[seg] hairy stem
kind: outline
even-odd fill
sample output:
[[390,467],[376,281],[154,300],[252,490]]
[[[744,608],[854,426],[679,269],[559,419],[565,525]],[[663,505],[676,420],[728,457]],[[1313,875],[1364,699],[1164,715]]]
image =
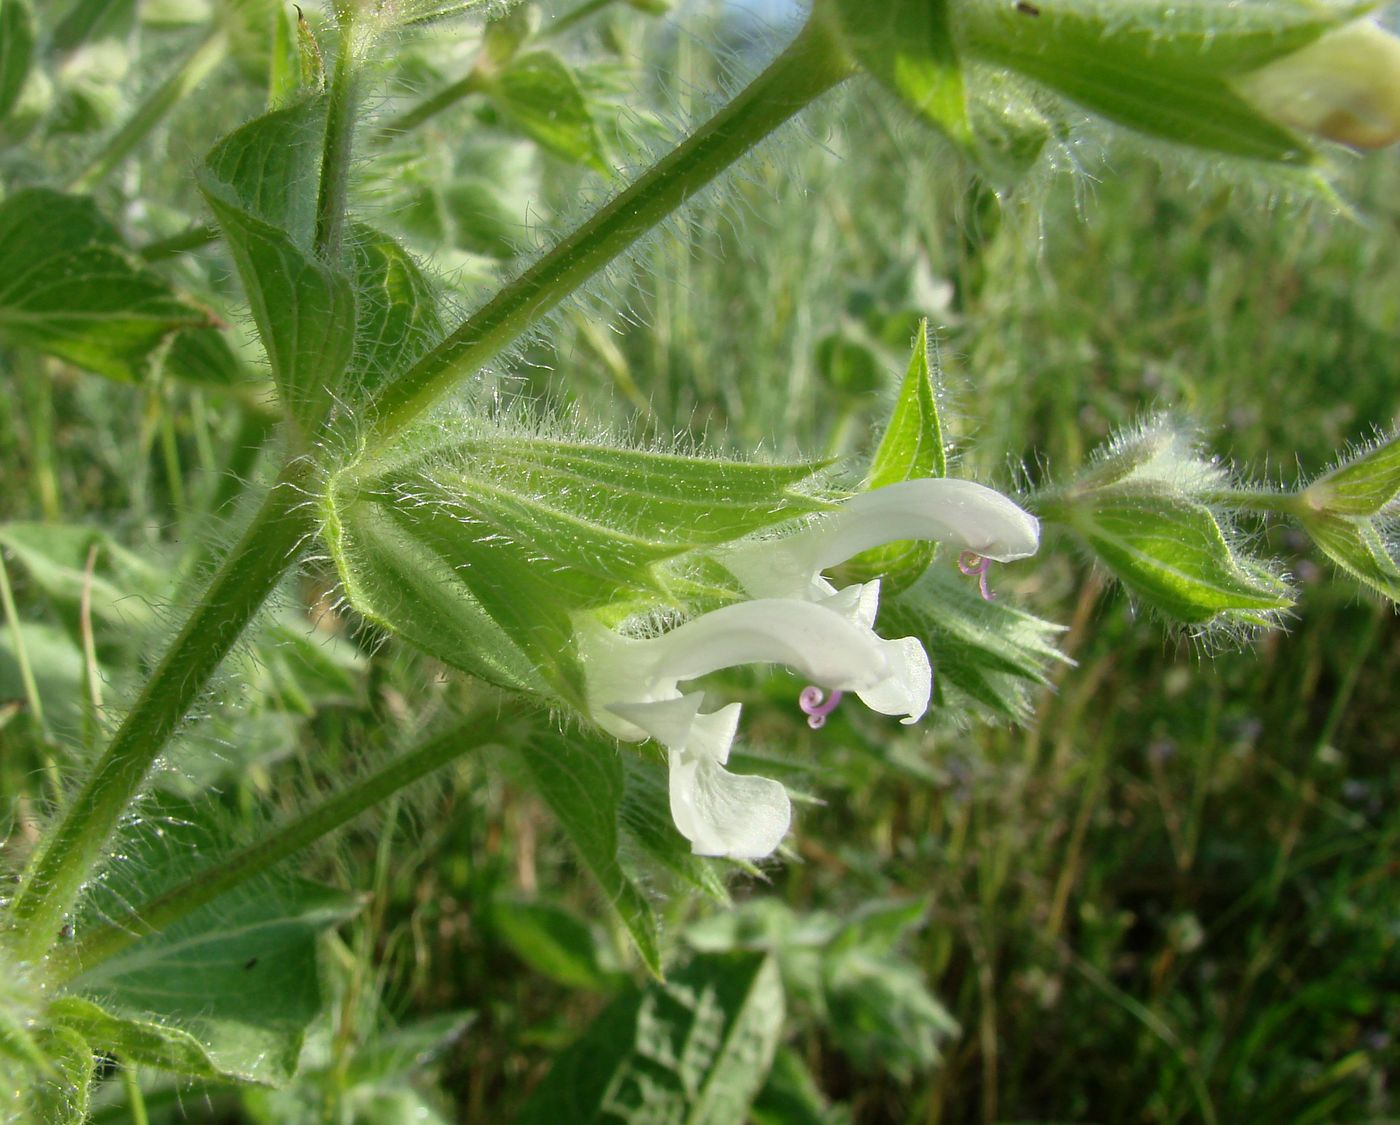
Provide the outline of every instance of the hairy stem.
[[55,975],[65,980],[116,954],[146,934],[156,932],[347,823],[380,802],[456,758],[500,739],[506,721],[494,706],[471,715],[271,831],[268,835],[87,935],[64,956],[72,958]]
[[205,594],[166,653],[90,776],[36,849],[10,906],[5,924],[13,951],[22,960],[38,959],[48,949],[117,822],[129,806],[162,749],[239,635],[290,566],[303,540],[314,531],[314,515],[306,505],[305,490],[314,469],[307,461],[289,463],[247,530],[225,560]]
[[478,370],[529,327],[785,121],[851,74],[851,65],[822,22],[814,19],[770,66],[718,113],[487,303],[383,391],[371,408],[371,448],[394,435],[426,410],[460,380]]
[[325,134],[318,194],[314,247],[324,261],[334,261],[339,255],[344,227],[355,114],[355,70],[352,10],[349,5],[338,5],[339,42],[335,67],[329,91]]
[[1222,489],[1211,492],[1201,497],[1205,502],[1241,512],[1285,514],[1295,514],[1306,507],[1298,493],[1286,490],[1246,489]]

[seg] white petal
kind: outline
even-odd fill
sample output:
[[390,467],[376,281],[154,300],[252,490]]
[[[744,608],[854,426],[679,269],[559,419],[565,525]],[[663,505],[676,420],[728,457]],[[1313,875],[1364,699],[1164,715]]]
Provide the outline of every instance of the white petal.
[[789,599],[761,599],[733,604],[707,613],[650,642],[660,654],[654,666],[657,677],[685,681],[726,667],[754,663],[783,664],[814,683],[831,689],[852,690],[873,686],[887,675],[880,639],[864,627],[821,605]]
[[1002,494],[971,481],[949,478],[922,478],[889,485],[851,497],[837,510],[785,539],[747,544],[720,559],[752,595],[797,597],[820,601],[823,595],[814,585],[821,572],[866,550],[899,540],[924,539],[939,541],[1003,562],[1033,554],[1038,547],[1039,521]]
[[670,802],[673,819],[679,831],[690,841],[694,854],[756,860],[772,854],[789,828],[792,808],[784,787],[774,780],[756,776],[731,774],[711,759],[673,750],[670,754]]
[[821,598],[817,604],[840,614],[847,619],[868,629],[873,629],[878,613],[881,580],[875,578],[872,582],[852,584]]
[[932,680],[931,666],[922,643],[915,636],[882,642],[890,672],[887,678],[872,688],[860,690],[856,693],[867,707],[882,714],[906,716],[900,721],[906,724],[914,723],[926,712],[931,694]]
[[737,702],[715,712],[702,714],[698,711],[704,697],[704,692],[693,692],[671,700],[636,703],[617,703],[609,705],[606,709],[644,732],[669,750],[685,750],[696,756],[704,757],[722,764],[726,761],[737,730],[741,707]]
[[823,570],[868,549],[901,539],[928,539],[949,543],[1002,562],[1033,554],[1038,546],[1038,521],[1002,494],[971,481],[949,478],[923,478],[893,484],[851,497],[840,510],[804,534],[817,537],[812,547],[815,570]]

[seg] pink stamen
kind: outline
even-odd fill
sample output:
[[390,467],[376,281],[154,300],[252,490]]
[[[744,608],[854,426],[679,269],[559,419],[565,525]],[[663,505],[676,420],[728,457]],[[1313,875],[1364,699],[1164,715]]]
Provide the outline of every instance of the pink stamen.
[[828,699],[820,687],[809,685],[799,694],[799,707],[808,716],[808,724],[811,729],[816,730],[824,726],[828,715],[835,709],[842,699],[843,693],[838,690],[833,690]]
[[979,589],[983,599],[989,601],[994,599],[995,595],[990,591],[988,583],[988,572],[993,560],[969,550],[962,553],[959,557],[957,565],[961,573],[967,576],[977,575],[979,579]]

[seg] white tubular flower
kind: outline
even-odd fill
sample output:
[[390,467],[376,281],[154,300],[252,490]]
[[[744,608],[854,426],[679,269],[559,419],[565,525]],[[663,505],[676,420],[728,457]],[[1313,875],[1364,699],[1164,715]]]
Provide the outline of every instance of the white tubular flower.
[[755,598],[707,613],[655,638],[631,639],[584,619],[579,626],[579,650],[592,718],[612,735],[631,742],[653,737],[668,751],[671,815],[696,854],[757,860],[773,853],[788,829],[792,810],[784,787],[772,779],[731,774],[725,769],[739,720],[740,704],[702,713],[703,691],[681,692],[680,684],[726,667],[755,663],[782,664],[810,681],[799,700],[813,728],[819,727],[845,692],[855,692],[871,709],[914,723],[928,708],[932,676],[927,654],[916,637],[885,640],[874,633],[880,590],[879,580],[837,590],[820,572],[867,549],[901,539],[933,539],[950,542],[985,559],[1006,561],[1034,553],[1038,545],[1038,521],[1000,494],[966,480],[926,479],[899,483],[853,497],[840,509],[789,537],[747,544],[721,554],[720,560]]
[[740,704],[731,704],[713,713],[702,713],[703,692],[682,693],[678,684],[724,668],[749,663],[779,663],[832,692],[854,691],[891,707],[916,704],[921,714],[929,693],[929,667],[920,648],[917,658],[876,636],[868,626],[826,607],[792,599],[760,599],[731,605],[701,616],[653,639],[631,639],[597,626],[580,628],[580,650],[592,716],[605,730],[626,741],[653,737],[668,750],[672,817],[697,854],[753,859],[771,855],[786,832],[792,812],[784,786],[768,778],[734,775],[724,769],[737,728]]
[[795,597],[822,602],[838,591],[820,573],[869,549],[899,540],[922,539],[946,542],[984,558],[1005,562],[1031,555],[1038,549],[1039,522],[1002,494],[970,481],[951,478],[924,478],[895,483],[848,499],[838,511],[825,516],[790,537],[747,544],[725,554],[720,560],[755,597]]

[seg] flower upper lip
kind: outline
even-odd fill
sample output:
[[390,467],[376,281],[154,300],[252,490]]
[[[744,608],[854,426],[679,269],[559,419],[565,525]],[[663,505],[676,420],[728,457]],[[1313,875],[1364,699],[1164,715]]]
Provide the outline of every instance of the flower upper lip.
[[948,543],[1002,563],[1029,556],[1039,548],[1038,520],[1000,493],[974,482],[952,478],[924,478],[896,483],[851,497],[842,507],[787,538],[744,544],[724,553],[720,559],[754,597],[785,596],[816,600],[835,591],[821,576],[821,572],[871,548],[902,539],[929,539]]

